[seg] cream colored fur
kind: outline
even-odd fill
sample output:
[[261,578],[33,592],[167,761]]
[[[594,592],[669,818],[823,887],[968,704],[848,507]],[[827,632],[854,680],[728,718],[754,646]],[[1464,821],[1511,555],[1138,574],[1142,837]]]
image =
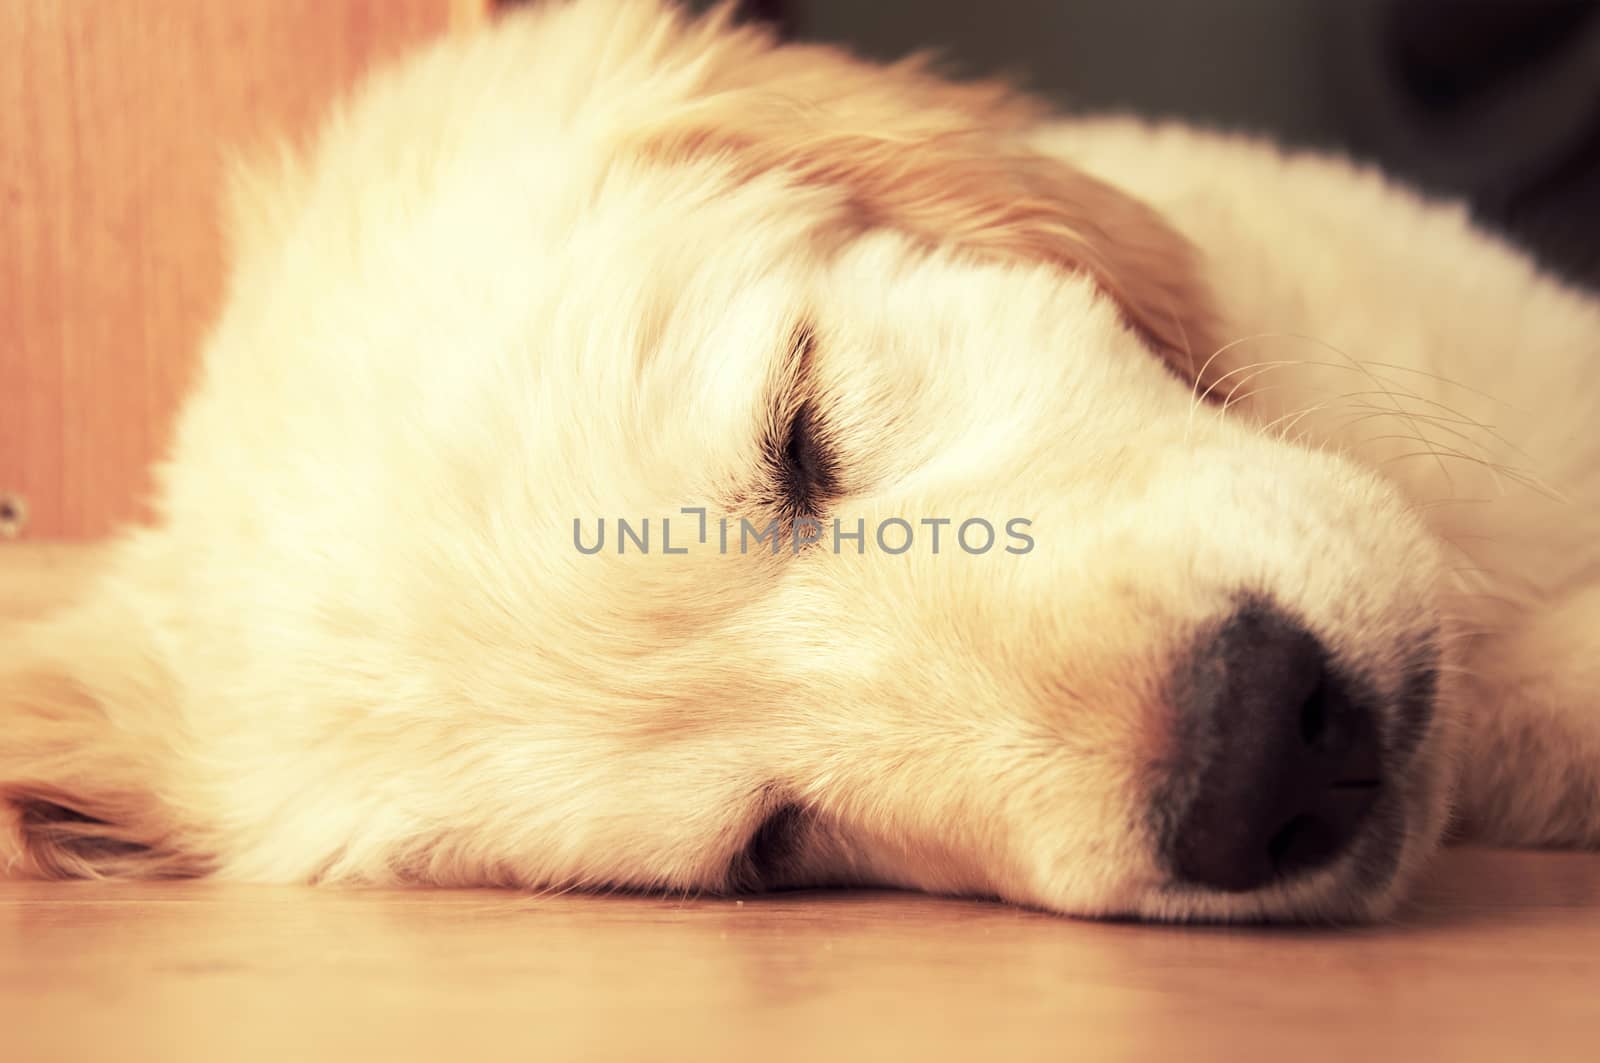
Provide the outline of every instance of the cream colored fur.
[[[1600,431],[1600,303],[1555,281],[1464,218],[1337,160],[1285,155],[1263,144],[1124,120],[1053,122],[992,86],[952,87],[912,68],[876,69],[823,49],[774,49],[757,33],[679,19],[651,1],[587,0],[522,12],[380,75],[332,118],[313,148],[237,181],[237,269],[162,477],[159,523],[124,536],[95,596],[8,641],[0,673],[0,786],[17,820],[16,871],[68,875],[211,874],[230,879],[720,890],[735,887],[752,832],[780,806],[803,810],[798,834],[758,884],[873,882],[1000,897],[1068,913],[1162,918],[1363,917],[1385,912],[1438,843],[1452,802],[1473,835],[1512,843],[1600,844]],[[1279,601],[1384,692],[1401,683],[1401,648],[1435,640],[1444,654],[1434,721],[1389,787],[1400,853],[1376,875],[1364,850],[1284,886],[1231,895],[1174,886],[1158,857],[1149,804],[1181,754],[1169,677],[1195,637],[1247,592]],[[868,527],[868,548],[741,556],[696,541],[684,506],[764,520],[761,441],[802,403],[819,412],[838,468],[826,518]],[[1031,553],[943,551],[876,552],[869,529],[891,518],[1030,519]],[[653,552],[615,553],[615,518],[655,522]],[[613,539],[594,557],[574,549],[573,522],[606,518]],[[661,517],[687,554],[660,553]]]

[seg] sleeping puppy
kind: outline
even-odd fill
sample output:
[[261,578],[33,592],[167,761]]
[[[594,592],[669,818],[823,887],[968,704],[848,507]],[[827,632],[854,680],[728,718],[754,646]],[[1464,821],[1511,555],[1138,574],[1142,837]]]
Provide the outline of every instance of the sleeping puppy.
[[235,182],[235,274],[161,477],[158,523],[120,539],[92,596],[4,644],[0,776],[15,873],[65,877],[211,875],[233,880],[731,891],[862,882],[988,896],[1077,915],[1214,920],[1370,918],[1389,910],[1451,823],[1480,840],[1557,845],[1600,844],[1600,373],[1600,308],[1466,221],[1350,165],[1187,130],[1119,120],[1058,122],[997,86],[942,82],[913,63],[883,68],[640,0],[582,0],[525,10],[381,75],[332,117],[309,152],[282,151]]

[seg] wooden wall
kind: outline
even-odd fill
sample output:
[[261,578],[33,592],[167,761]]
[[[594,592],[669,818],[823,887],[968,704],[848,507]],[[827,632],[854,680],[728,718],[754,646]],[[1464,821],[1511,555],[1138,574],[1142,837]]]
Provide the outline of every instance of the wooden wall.
[[8,0],[0,5],[0,534],[39,539],[92,539],[143,515],[151,461],[165,444],[174,408],[191,372],[200,339],[217,309],[222,281],[217,202],[220,167],[228,146],[258,144],[268,130],[304,131],[327,103],[372,63],[434,35],[481,19],[488,0]]

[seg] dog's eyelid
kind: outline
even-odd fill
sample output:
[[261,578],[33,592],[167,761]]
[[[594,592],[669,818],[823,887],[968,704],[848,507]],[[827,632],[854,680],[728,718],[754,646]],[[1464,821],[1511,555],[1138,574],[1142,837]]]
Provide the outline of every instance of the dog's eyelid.
[[815,328],[808,319],[802,319],[793,330],[786,355],[782,383],[776,395],[772,421],[775,430],[766,443],[766,460],[776,502],[786,518],[819,517],[823,505],[839,492],[837,459],[831,449],[812,374],[812,362],[817,341]]

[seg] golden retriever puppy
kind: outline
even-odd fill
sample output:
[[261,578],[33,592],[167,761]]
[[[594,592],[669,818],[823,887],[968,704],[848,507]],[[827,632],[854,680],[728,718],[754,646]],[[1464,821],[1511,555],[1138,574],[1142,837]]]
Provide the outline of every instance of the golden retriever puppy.
[[534,7],[383,73],[330,119],[317,142],[236,182],[236,272],[161,478],[159,522],[122,538],[90,598],[4,643],[0,772],[15,872],[61,876],[213,875],[233,880],[734,890],[864,882],[996,897],[1066,913],[1176,919],[1364,918],[1385,912],[1455,819],[1472,836],[1510,843],[1600,843],[1600,309],[1467,221],[1347,164],[1187,130],[1119,120],[1058,122],[996,86],[945,83],[914,65],[875,67],[822,47],[784,47],[719,15],[695,22],[652,0],[580,0]]

